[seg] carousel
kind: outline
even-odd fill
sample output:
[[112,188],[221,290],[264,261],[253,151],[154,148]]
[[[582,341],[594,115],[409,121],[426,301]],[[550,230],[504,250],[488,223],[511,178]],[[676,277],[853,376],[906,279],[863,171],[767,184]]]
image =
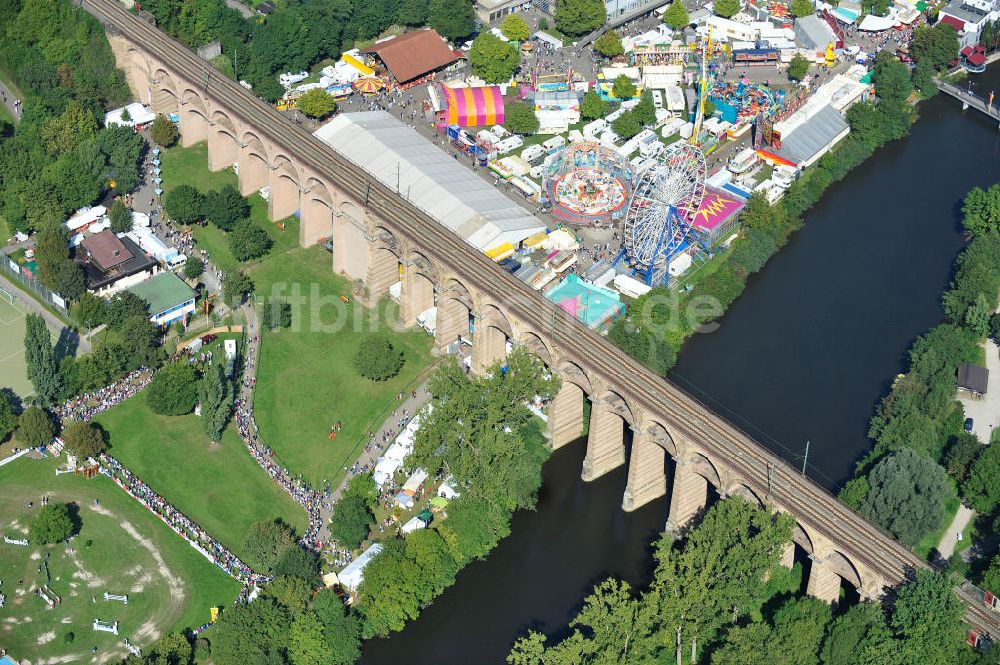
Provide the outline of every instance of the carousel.
[[364,96],[370,97],[376,95],[386,87],[383,80],[375,76],[365,76],[357,79],[351,84],[356,92]]
[[632,187],[633,171],[631,165],[612,148],[593,142],[584,141],[569,145],[559,153],[543,176],[543,188],[553,215],[570,224],[587,224],[618,219],[622,216]]

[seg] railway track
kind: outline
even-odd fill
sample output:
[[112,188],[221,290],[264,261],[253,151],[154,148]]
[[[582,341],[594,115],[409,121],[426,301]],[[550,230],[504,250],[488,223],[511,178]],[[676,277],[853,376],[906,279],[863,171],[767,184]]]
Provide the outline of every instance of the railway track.
[[[638,405],[692,439],[712,455],[712,462],[729,470],[760,497],[768,495],[768,466],[775,468],[770,498],[805,524],[809,530],[830,540],[848,557],[895,585],[928,565],[886,533],[841,504],[836,498],[791,467],[788,463],[673,384],[651,372],[460,239],[446,227],[367,174],[362,165],[350,161],[213,68],[195,54],[122,7],[116,0],[91,0],[84,6],[112,31],[123,34],[188,81],[198,93],[214,99],[264,137],[289,149],[292,154],[395,228],[398,235],[412,240],[426,255],[450,266],[475,288],[544,335],[558,348],[579,350],[574,359],[585,372],[601,376],[634,407]],[[1000,635],[1000,616],[978,602],[969,591],[956,589],[969,606],[965,618],[981,633]]]

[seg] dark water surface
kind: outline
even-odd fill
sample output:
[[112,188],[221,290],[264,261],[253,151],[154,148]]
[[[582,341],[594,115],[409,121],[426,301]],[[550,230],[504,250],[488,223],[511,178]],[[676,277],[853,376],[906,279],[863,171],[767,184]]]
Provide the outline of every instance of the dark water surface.
[[[958,101],[942,95],[920,106],[921,117],[908,138],[886,147],[826,193],[821,202],[806,214],[807,224],[752,281],[726,314],[718,331],[694,337],[684,348],[673,377],[680,385],[791,460],[810,439],[810,475],[832,490],[849,476],[853,463],[869,446],[864,432],[875,405],[904,364],[906,350],[914,338],[941,320],[939,299],[949,280],[954,259],[963,245],[959,222],[961,202],[968,188],[1000,182],[1000,132],[985,115],[962,114]],[[556,452],[546,466],[537,511],[515,515],[511,533],[488,558],[461,571],[456,583],[399,634],[366,643],[362,662],[367,665],[472,665],[502,663],[514,639],[530,628],[552,634],[563,629],[593,585],[610,574],[638,585],[648,581],[652,568],[650,543],[666,521],[665,497],[627,515],[620,508],[625,482],[624,467],[590,484],[579,480],[585,445],[582,441]],[[978,91],[1000,90],[1000,69],[974,78]]]

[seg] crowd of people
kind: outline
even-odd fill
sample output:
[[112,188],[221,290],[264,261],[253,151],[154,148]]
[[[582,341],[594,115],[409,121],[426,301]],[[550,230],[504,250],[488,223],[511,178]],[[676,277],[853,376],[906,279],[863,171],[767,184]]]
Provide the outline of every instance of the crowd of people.
[[323,496],[293,476],[273,459],[273,451],[259,440],[257,426],[251,409],[241,397],[235,403],[235,419],[240,436],[253,458],[277,485],[302,507],[308,513],[309,523],[306,532],[301,538],[301,542],[310,549],[319,550],[322,544],[319,538],[319,533],[322,526],[321,508],[323,503]]
[[193,521],[153,491],[141,480],[114,458],[106,454],[102,454],[100,471],[109,477],[128,494],[156,515],[183,539],[196,546],[199,551],[226,573],[246,585],[258,585],[268,581],[267,577],[255,572]]
[[144,389],[152,380],[153,372],[146,368],[139,368],[111,384],[96,391],[85,393],[64,403],[55,410],[59,421],[74,420],[87,422],[100,413],[114,407]]

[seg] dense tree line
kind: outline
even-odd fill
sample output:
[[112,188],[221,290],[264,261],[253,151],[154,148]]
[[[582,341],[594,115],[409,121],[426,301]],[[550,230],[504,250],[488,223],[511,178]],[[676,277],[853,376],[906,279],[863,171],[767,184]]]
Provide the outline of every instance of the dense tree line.
[[609,337],[626,352],[656,372],[664,374],[673,366],[684,339],[700,327],[717,319],[742,292],[749,276],[759,271],[769,259],[803,223],[802,216],[822,195],[828,186],[846,176],[849,171],[872,155],[877,148],[888,142],[906,136],[914,118],[913,108],[906,102],[914,89],[908,68],[889,53],[881,52],[876,59],[873,76],[879,101],[854,104],[848,111],[847,118],[852,133],[793,182],[780,202],[772,206],[759,193],[752,196],[741,216],[742,232],[732,244],[729,256],[715,271],[695,284],[690,292],[678,293],[662,288],[655,288],[632,304],[627,315],[617,320],[609,332]]
[[[979,362],[979,344],[988,336],[1000,336],[1000,317],[994,314],[1000,289],[1000,184],[985,190],[975,187],[965,198],[963,224],[972,239],[957,259],[953,278],[941,301],[946,321],[917,339],[910,350],[908,372],[897,380],[878,406],[870,424],[869,435],[875,443],[871,452],[859,463],[856,476],[844,486],[840,498],[911,545],[941,526],[947,515],[945,504],[956,494],[979,514],[978,520],[984,530],[995,530],[1000,497],[1000,448],[994,445],[985,446],[973,435],[963,431],[964,411],[956,398],[958,365]],[[994,591],[1000,588],[1000,575],[984,572],[978,564],[973,576]],[[970,572],[960,557],[953,557],[952,565],[961,572]],[[995,558],[989,569],[1000,572],[1000,557]]]
[[453,40],[470,35],[474,31],[475,17],[471,0],[373,0],[362,2],[355,0],[290,0],[270,16],[247,19],[220,0],[146,0],[141,6],[156,18],[159,27],[189,46],[195,47],[217,40],[221,43],[223,57],[220,69],[250,83],[257,94],[273,102],[284,93],[275,76],[280,72],[304,70],[326,58],[339,58],[342,51],[353,47],[356,42],[371,40],[393,25],[412,26],[430,25],[446,38]]
[[680,542],[665,534],[654,547],[657,564],[649,589],[637,592],[626,583],[611,578],[598,585],[570,624],[568,636],[556,642],[535,631],[517,641],[507,661],[513,665],[568,665],[612,663],[710,663],[714,665],[858,665],[876,663],[891,665],[950,665],[987,662],[963,644],[962,604],[954,594],[949,576],[922,571],[897,590],[891,609],[863,602],[839,613],[821,600],[798,596],[800,578],[779,566],[781,550],[791,539],[792,520],[732,497],[710,508],[699,525]]
[[[141,140],[126,128],[99,129],[105,110],[122,103],[129,97],[122,73],[117,69],[102,27],[97,21],[65,0],[13,0],[0,4],[0,70],[24,93],[22,118],[13,130],[0,131],[0,214],[14,230],[43,230],[60,224],[69,212],[96,201],[107,192],[129,192],[137,185]],[[46,285],[73,298],[80,290],[66,287],[74,278],[65,276],[65,262],[57,262],[58,269],[40,268]]]

